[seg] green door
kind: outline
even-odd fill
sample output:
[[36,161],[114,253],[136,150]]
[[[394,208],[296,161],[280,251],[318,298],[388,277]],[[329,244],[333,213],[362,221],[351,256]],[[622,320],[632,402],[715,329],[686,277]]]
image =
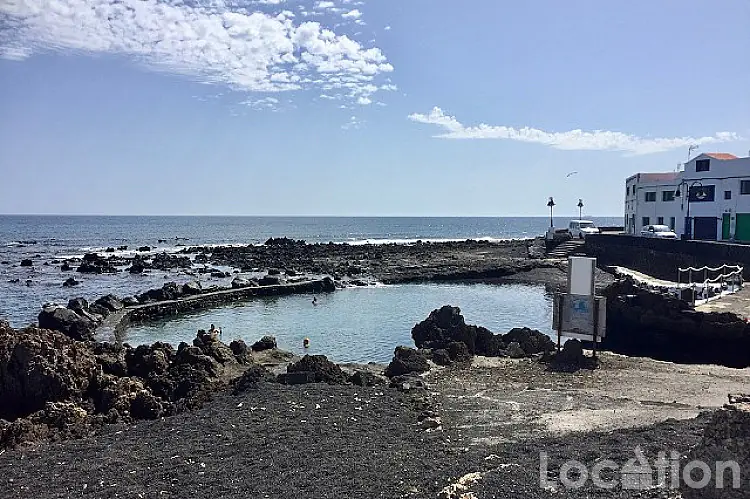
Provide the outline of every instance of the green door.
[[750,213],[736,213],[736,224],[735,239],[738,241],[750,242]]
[[723,240],[727,240],[731,238],[730,231],[730,214],[728,213],[724,213],[722,219],[722,238]]

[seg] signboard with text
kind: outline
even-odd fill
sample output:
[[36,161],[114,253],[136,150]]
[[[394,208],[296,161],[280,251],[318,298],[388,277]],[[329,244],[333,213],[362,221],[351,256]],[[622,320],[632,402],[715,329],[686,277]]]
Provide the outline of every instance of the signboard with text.
[[563,336],[589,341],[593,341],[595,329],[598,343],[606,334],[606,298],[585,295],[563,294],[557,294],[555,298],[553,314],[553,327]]

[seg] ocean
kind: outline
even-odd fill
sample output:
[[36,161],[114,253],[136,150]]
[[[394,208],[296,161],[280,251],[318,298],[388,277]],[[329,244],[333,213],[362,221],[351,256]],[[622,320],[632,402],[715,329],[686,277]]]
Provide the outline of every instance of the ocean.
[[[59,270],[63,259],[81,257],[87,252],[102,252],[107,248],[128,247],[110,254],[134,254],[138,247],[147,246],[158,252],[177,252],[186,246],[244,244],[261,244],[270,237],[288,237],[312,242],[360,244],[405,243],[418,241],[443,241],[471,239],[501,240],[530,238],[542,235],[549,225],[549,217],[466,217],[444,218],[406,217],[218,217],[38,216],[0,215],[0,316],[18,328],[35,321],[42,304],[48,302],[67,303],[68,299],[80,296],[92,300],[107,293],[128,296],[162,285],[168,281],[185,282],[196,278],[177,271],[156,271],[139,275],[122,272],[112,275],[95,275]],[[464,306],[475,311],[475,323],[492,323],[496,320],[480,302],[487,300],[487,289],[469,288],[447,288],[460,296]],[[522,314],[515,319],[507,314],[510,309],[518,316],[522,308],[524,292],[519,295],[497,291],[507,305],[503,327],[512,323],[522,325],[530,320]],[[408,287],[399,291],[402,295],[398,305],[419,300],[419,296],[434,296],[449,301],[450,293],[428,293],[438,288]],[[383,320],[382,309],[374,306],[371,316],[357,318],[368,326],[351,325],[372,333]],[[299,317],[278,318],[267,327],[278,333],[299,324]],[[592,217],[595,223],[602,226],[623,225],[619,217]],[[388,302],[399,293],[374,292],[371,299]],[[174,341],[179,336],[172,327],[161,325],[162,333]],[[73,275],[81,284],[72,288],[63,288],[62,283]],[[405,311],[400,312],[403,326],[417,317]],[[194,328],[187,328],[183,339],[190,340],[194,335]],[[20,267],[21,260],[29,258],[34,264],[30,267]],[[567,225],[567,218],[555,218],[556,225]],[[543,318],[547,312],[543,308],[533,312]],[[139,341],[150,342],[149,337],[136,335]],[[287,304],[293,307],[299,300],[289,299]],[[325,324],[319,323],[314,329],[321,331]],[[210,318],[200,314],[195,321]],[[382,350],[375,357],[383,357]],[[296,331],[289,335],[304,334]]]

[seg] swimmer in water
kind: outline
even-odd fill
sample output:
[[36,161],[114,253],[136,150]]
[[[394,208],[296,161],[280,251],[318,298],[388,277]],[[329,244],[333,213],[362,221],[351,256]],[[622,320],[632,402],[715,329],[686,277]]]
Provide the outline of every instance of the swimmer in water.
[[318,297],[314,296],[312,302],[312,303],[315,307],[317,304],[317,298]]
[[309,338],[304,338],[303,343],[304,348],[309,348],[309,344],[310,342]]

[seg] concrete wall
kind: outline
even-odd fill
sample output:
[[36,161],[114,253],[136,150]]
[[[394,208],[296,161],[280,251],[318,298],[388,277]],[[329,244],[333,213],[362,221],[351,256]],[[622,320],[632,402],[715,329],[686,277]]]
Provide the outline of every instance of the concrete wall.
[[[643,227],[643,217],[649,217],[649,224],[659,224],[658,218],[662,216],[664,225],[670,225],[670,218],[675,217],[675,231],[680,237],[684,231],[687,212],[686,186],[696,181],[700,181],[703,186],[715,186],[715,200],[711,202],[690,201],[690,216],[715,218],[718,222],[716,240],[722,240],[721,219],[726,212],[730,217],[730,238],[735,235],[736,214],[750,214],[750,194],[741,194],[740,186],[743,180],[750,180],[750,157],[724,160],[713,159],[706,155],[700,155],[684,164],[684,171],[677,173],[663,173],[659,174],[643,173],[632,176],[626,179],[625,205],[626,231],[632,234],[638,234]],[[677,190],[679,185],[683,195],[671,201],[663,201],[663,191],[672,192]],[[700,172],[696,171],[696,160],[710,160],[709,171]],[[656,192],[656,200],[650,203],[645,200],[647,192]],[[725,199],[725,191],[731,192],[731,199]]]
[[744,278],[750,281],[750,245],[729,244],[717,242],[699,241],[667,240],[620,235],[601,234],[587,236],[585,243],[585,250],[588,255],[597,258],[598,265],[603,266],[617,265],[630,268],[658,278],[676,281],[679,267],[719,266],[723,264],[738,265],[745,267]]

